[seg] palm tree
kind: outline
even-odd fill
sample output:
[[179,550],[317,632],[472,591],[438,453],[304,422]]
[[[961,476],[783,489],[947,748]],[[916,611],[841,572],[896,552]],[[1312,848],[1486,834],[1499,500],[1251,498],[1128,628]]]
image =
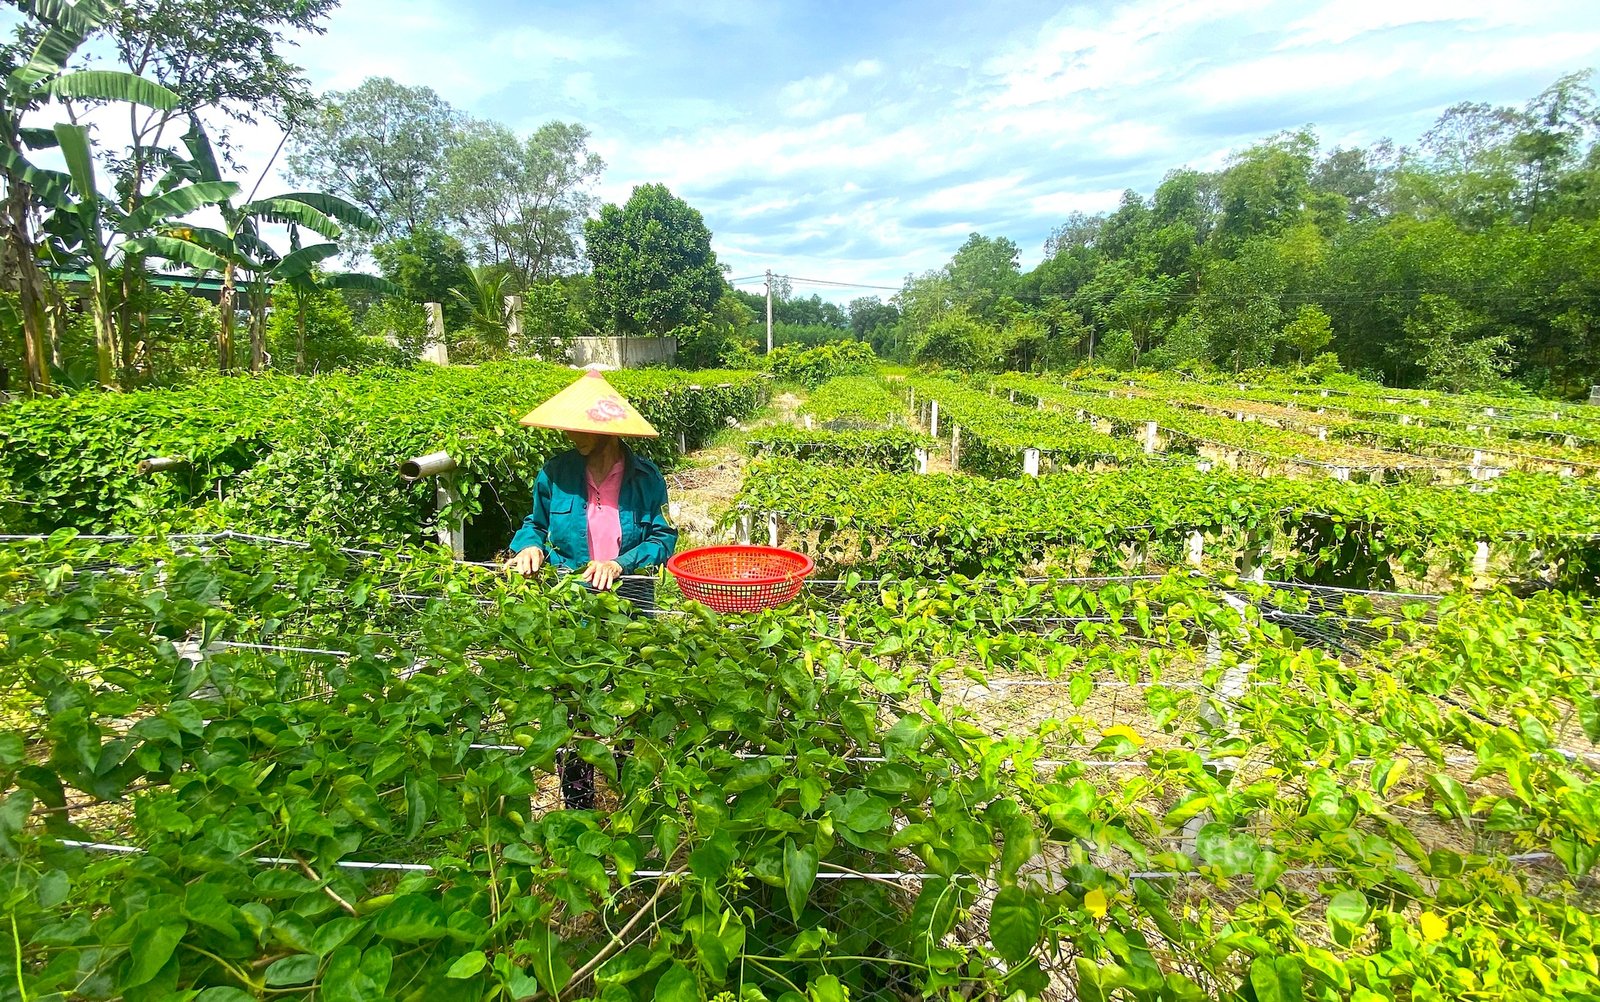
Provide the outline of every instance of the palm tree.
[[470,289],[466,292],[454,287],[449,291],[465,305],[470,314],[469,325],[477,335],[481,346],[490,357],[505,355],[509,348],[510,332],[506,309],[506,297],[510,283],[510,274],[484,265],[469,269]]

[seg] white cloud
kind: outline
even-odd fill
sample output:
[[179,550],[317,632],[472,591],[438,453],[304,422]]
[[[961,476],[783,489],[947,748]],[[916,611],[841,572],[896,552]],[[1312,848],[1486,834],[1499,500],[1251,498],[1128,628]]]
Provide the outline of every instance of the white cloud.
[[832,108],[848,92],[848,83],[831,73],[794,81],[784,86],[778,96],[780,108],[786,116],[802,119],[815,118]]
[[[1313,122],[1330,142],[1413,141],[1445,105],[1461,99],[1520,103],[1561,73],[1600,62],[1600,6],[1588,0],[1506,4],[1499,0],[1125,0],[1071,5],[1041,23],[987,16],[963,6],[916,5],[899,13],[867,7],[831,24],[798,0],[626,0],[600,13],[574,8],[558,19],[480,0],[345,0],[321,37],[307,38],[295,56],[318,89],[349,89],[371,74],[432,87],[458,108],[527,129],[558,115],[590,126],[593,147],[610,164],[596,194],[620,202],[640,183],[663,181],[704,213],[723,259],[741,275],[764,269],[889,285],[945,262],[969,230],[1013,237],[1030,255],[1067,212],[1112,210],[1126,187],[1149,193],[1171,167],[1217,168],[1229,152],[1279,130]],[[270,126],[237,128],[242,159],[258,174],[280,137]],[[899,35],[880,26],[909,17],[918,31]]]

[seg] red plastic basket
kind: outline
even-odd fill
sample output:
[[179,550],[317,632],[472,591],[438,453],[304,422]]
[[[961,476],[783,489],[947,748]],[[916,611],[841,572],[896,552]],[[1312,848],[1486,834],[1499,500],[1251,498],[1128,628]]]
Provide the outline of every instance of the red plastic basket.
[[674,575],[683,594],[718,612],[744,612],[771,608],[793,599],[814,569],[814,560],[803,554],[779,548],[748,545],[706,547],[674,554],[665,567]]

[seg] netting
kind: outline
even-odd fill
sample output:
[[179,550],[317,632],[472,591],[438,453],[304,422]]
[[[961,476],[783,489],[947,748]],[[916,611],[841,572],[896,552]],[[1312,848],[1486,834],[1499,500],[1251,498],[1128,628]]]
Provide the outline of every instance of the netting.
[[[1217,994],[1234,990],[1244,967],[1208,958],[1228,922],[1249,922],[1267,892],[1303,911],[1293,922],[1321,925],[1330,897],[1355,887],[1403,917],[1427,906],[1437,881],[1496,871],[1530,901],[1594,901],[1565,835],[1581,831],[1572,809],[1518,792],[1533,774],[1553,783],[1558,764],[1591,782],[1599,757],[1568,702],[1588,692],[1585,653],[1517,666],[1513,696],[1492,695],[1461,650],[1463,603],[1477,602],[1521,627],[1528,653],[1586,608],[1534,597],[1444,598],[1174,574],[1061,578],[815,581],[781,613],[718,620],[663,586],[651,614],[568,581],[523,581],[423,552],[376,552],[226,533],[165,539],[10,539],[3,545],[8,724],[64,771],[60,797],[36,794],[27,832],[47,855],[70,850],[112,866],[159,865],[183,881],[204,865],[298,874],[294,901],[355,902],[414,892],[446,914],[451,886],[500,887],[509,871],[539,906],[530,917],[567,995],[599,994],[627,963],[662,956],[645,978],[688,964],[703,985],[758,984],[770,998],[832,976],[863,997],[914,997],[943,982],[991,991],[1039,978],[1046,998],[1081,998],[1078,958],[1127,966],[1103,945],[1108,920],[1159,968]],[[297,807],[335,831],[231,837],[228,820],[266,794],[293,798],[295,782],[323,794]],[[140,778],[116,790],[66,763],[91,730],[94,743],[139,764]],[[566,810],[555,754],[578,751],[598,771],[596,811]],[[1458,812],[1455,790],[1515,804],[1488,826]],[[1509,776],[1497,754],[1537,733],[1544,732]],[[210,830],[185,830],[179,818],[205,804]],[[300,728],[320,759],[283,750]],[[85,718],[61,710],[66,693],[99,710]],[[215,785],[198,801],[186,768]],[[482,825],[450,826],[454,811]]]

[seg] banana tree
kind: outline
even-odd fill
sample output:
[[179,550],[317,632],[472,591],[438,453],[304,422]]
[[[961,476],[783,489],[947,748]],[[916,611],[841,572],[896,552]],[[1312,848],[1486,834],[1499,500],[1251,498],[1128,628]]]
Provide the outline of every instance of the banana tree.
[[[142,238],[157,228],[171,226],[174,221],[202,207],[222,203],[238,192],[237,183],[219,181],[184,184],[148,198],[134,212],[126,212],[113,200],[101,197],[96,187],[92,150],[87,130],[82,126],[61,124],[54,130],[71,178],[70,189],[76,201],[62,209],[74,219],[91,284],[91,308],[96,334],[98,378],[103,385],[113,385],[118,333],[115,326],[112,279],[115,257],[120,253],[139,253],[143,247]],[[131,340],[135,336],[133,331],[122,331],[123,338]],[[123,357],[131,359],[131,352],[125,352]]]
[[[40,206],[58,206],[73,189],[75,178],[59,172],[39,169],[30,163],[24,151],[50,148],[61,142],[57,130],[24,127],[23,117],[53,99],[68,102],[75,99],[134,103],[162,110],[177,106],[178,96],[165,87],[131,73],[104,70],[66,71],[66,65],[86,39],[104,23],[109,15],[103,0],[19,0],[15,5],[44,28],[28,62],[8,72],[0,100],[0,172],[7,186],[0,224],[4,231],[5,256],[17,277],[24,332],[26,379],[37,392],[48,388],[50,381],[47,360],[53,333],[47,299],[48,286],[37,260],[38,244],[33,225]],[[101,378],[109,382],[102,358]],[[97,323],[97,343],[104,337]]]
[[[311,231],[330,241],[338,239],[344,226],[375,233],[379,222],[357,206],[337,196],[313,192],[292,192],[235,205],[230,201],[218,204],[224,222],[223,228],[186,226],[172,227],[140,244],[141,250],[186,265],[220,271],[223,283],[219,301],[221,316],[218,350],[221,369],[225,372],[232,370],[236,296],[241,279],[252,302],[250,333],[252,371],[259,371],[265,363],[264,326],[259,317],[272,281],[271,272],[294,255],[281,256],[261,236],[262,223],[276,223],[290,226],[297,253],[299,228]],[[189,130],[183,139],[191,157],[179,168],[199,183],[220,180],[220,171],[209,138],[197,119],[191,117]],[[337,244],[333,250],[303,257],[312,265],[337,251]]]

